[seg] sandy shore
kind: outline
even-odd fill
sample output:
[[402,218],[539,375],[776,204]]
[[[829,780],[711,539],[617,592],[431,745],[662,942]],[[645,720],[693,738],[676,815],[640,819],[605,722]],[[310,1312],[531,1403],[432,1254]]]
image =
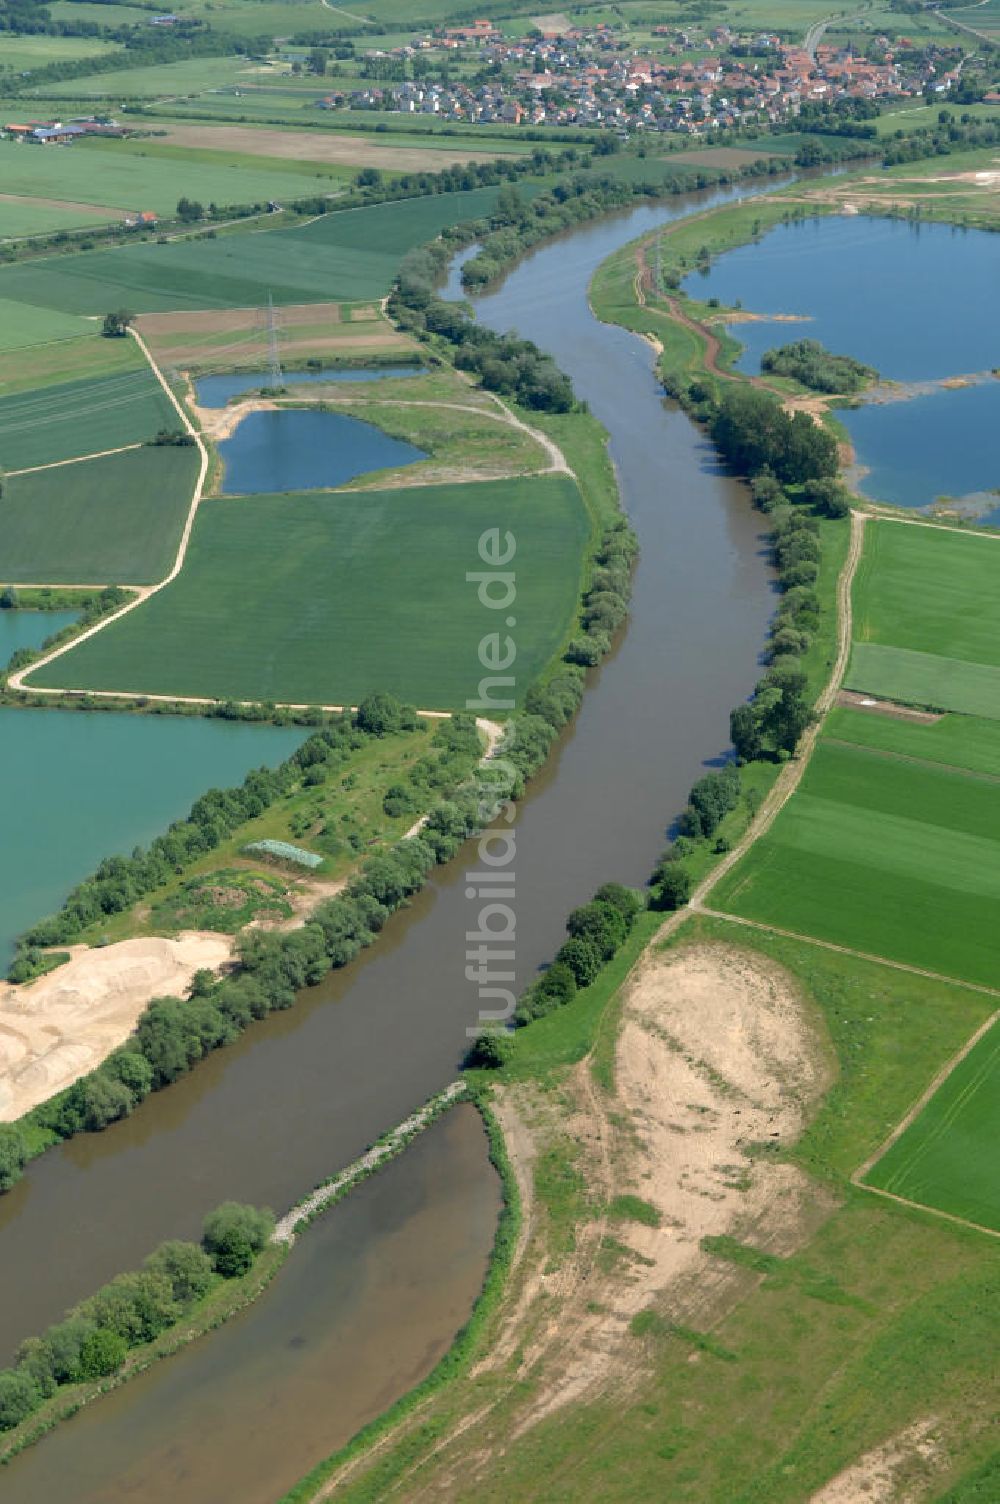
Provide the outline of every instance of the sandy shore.
[[225,935],[183,934],[174,939],[139,938],[104,948],[75,947],[68,963],[28,986],[0,986],[0,1121],[12,1121],[92,1069],[129,1036],[152,997],[182,994],[199,968],[220,968],[230,957],[233,942]]

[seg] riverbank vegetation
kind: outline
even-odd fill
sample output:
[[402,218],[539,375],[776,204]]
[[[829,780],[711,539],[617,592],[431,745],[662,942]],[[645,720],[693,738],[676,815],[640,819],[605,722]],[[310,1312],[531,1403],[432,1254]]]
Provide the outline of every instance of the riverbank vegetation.
[[0,1371],[0,1434],[0,1464],[8,1462],[15,1454],[110,1387],[114,1387],[177,1346],[177,1328],[186,1329],[188,1341],[192,1329],[207,1330],[248,1299],[254,1266],[269,1244],[274,1225],[272,1213],[230,1201],[206,1216],[201,1244],[172,1240],[162,1244],[145,1260],[142,1270],[120,1274],[42,1334],[21,1343],[13,1367]]

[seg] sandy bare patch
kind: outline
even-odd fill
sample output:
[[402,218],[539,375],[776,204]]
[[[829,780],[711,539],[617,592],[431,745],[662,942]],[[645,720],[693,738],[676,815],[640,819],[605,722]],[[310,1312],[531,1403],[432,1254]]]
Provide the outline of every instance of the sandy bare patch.
[[457,150],[388,144],[370,136],[353,136],[323,131],[286,131],[254,126],[213,126],[176,124],[169,127],[165,135],[156,140],[193,149],[207,149],[306,162],[354,167],[373,166],[404,171],[438,171],[448,166],[463,165],[471,161],[488,161],[517,154],[489,149]]
[[[839,1474],[811,1497],[810,1504],[906,1504],[924,1495],[924,1487],[933,1476],[941,1451],[934,1435],[936,1421],[932,1417],[915,1422],[890,1440],[864,1454],[859,1460]],[[907,1475],[906,1483],[898,1476],[905,1468]]]
[[[652,1204],[662,1217],[659,1227],[601,1217],[582,1229],[576,1256],[553,1269],[543,1267],[527,1272],[516,1309],[523,1318],[528,1307],[547,1312],[531,1341],[519,1333],[524,1375],[544,1362],[545,1390],[523,1413],[513,1434],[519,1434],[556,1409],[596,1386],[625,1383],[644,1363],[641,1345],[628,1329],[633,1316],[651,1307],[674,1323],[707,1330],[719,1319],[745,1285],[746,1273],[703,1252],[702,1239],[726,1233],[784,1257],[802,1245],[831,1211],[833,1202],[795,1166],[747,1154],[754,1145],[783,1146],[795,1141],[829,1079],[829,1067],[791,976],[752,953],[714,944],[692,946],[665,956],[648,956],[630,987],[617,1053],[617,1097],[613,1123],[585,1064],[574,1075],[578,1105],[565,1130],[586,1156],[588,1185],[607,1202],[626,1190]],[[626,1251],[609,1272],[601,1272],[600,1251],[611,1237]],[[517,1345],[501,1338],[496,1350],[501,1355]],[[517,1137],[510,1145],[515,1162],[520,1154]]]
[[933,724],[945,718],[941,713],[923,711],[887,700],[879,699],[853,691],[841,690],[837,696],[836,703],[853,708],[921,724]]
[[75,947],[70,962],[30,985],[0,989],[0,1120],[12,1121],[88,1072],[129,1036],[149,1001],[156,996],[182,994],[199,968],[219,969],[231,956],[232,942],[226,935],[186,934],[173,939],[147,938],[130,940],[100,949]]

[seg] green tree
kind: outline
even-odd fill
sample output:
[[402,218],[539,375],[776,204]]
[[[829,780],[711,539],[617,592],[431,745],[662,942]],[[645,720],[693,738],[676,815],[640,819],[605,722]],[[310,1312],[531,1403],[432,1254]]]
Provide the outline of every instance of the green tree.
[[120,309],[115,311],[109,311],[104,317],[102,328],[102,335],[106,337],[120,337],[125,336],[133,320],[133,314],[125,309]]
[[389,694],[377,692],[364,698],[359,705],[356,717],[358,728],[371,735],[381,737],[398,731],[401,725],[402,707],[399,701]]
[[86,1337],[80,1349],[78,1375],[79,1379],[96,1379],[108,1376],[120,1369],[128,1354],[128,1343],[120,1333],[105,1327],[99,1327]]
[[184,223],[195,223],[202,220],[205,214],[204,206],[198,201],[189,199],[184,195],[177,201],[176,210],[177,217]]
[[590,940],[600,953],[602,960],[608,960],[613,956],[627,935],[628,927],[623,914],[616,906],[597,901],[592,902],[572,910],[566,926],[571,937]]
[[14,586],[10,585],[0,588],[0,610],[17,609],[18,605],[18,595]]
[[20,1178],[27,1159],[27,1146],[22,1130],[16,1124],[0,1124],[0,1192],[10,1189]]
[[690,897],[693,887],[693,880],[689,872],[677,862],[666,863],[661,870],[658,884],[654,896],[654,908],[672,911],[685,905]]
[[229,1279],[247,1273],[257,1254],[264,1248],[274,1230],[274,1217],[268,1210],[234,1202],[225,1202],[206,1217],[203,1226],[203,1246],[210,1257],[217,1272]]
[[144,1267],[149,1273],[163,1277],[169,1282],[174,1300],[181,1306],[187,1306],[200,1298],[207,1292],[212,1280],[213,1268],[211,1259],[204,1249],[193,1243],[177,1240],[172,1240],[162,1244],[146,1259]]
[[754,705],[746,702],[734,708],[730,715],[730,736],[738,757],[747,762],[759,759],[764,751],[759,716]]
[[27,1374],[16,1370],[7,1369],[0,1372],[0,1431],[11,1430],[34,1411],[41,1402],[41,1393]]
[[596,978],[602,968],[602,951],[590,938],[574,937],[565,942],[557,953],[555,961],[569,968],[576,980],[578,987],[583,988],[589,986]]
[[465,1065],[472,1068],[497,1069],[505,1065],[510,1058],[511,1046],[511,1037],[508,1033],[492,1030],[482,1032],[474,1039],[465,1056]]

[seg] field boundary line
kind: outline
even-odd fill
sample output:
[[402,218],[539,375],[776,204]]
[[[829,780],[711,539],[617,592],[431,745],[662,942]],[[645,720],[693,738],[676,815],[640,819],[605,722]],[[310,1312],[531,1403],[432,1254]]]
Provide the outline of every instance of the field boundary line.
[[[209,463],[208,451],[201,436],[163,375],[139,332],[130,327],[127,334],[136,341],[152,372],[180,419],[184,429],[199,452],[200,461],[198,474],[173,565],[168,574],[155,585],[139,587],[131,600],[48,654],[12,674],[8,680],[8,687],[18,692],[40,695],[65,694],[65,690],[38,687],[24,683],[26,676],[49,665],[68,652],[140,606],[176,579],[184,564],[198,508],[201,501]],[[123,698],[119,694],[111,698]]]
[[858,1181],[852,1175],[851,1179],[858,1190],[881,1197],[892,1202],[996,1239],[1000,1239],[1000,1231],[921,1202],[915,1201],[872,1185]]
[[[851,1176],[852,1182],[862,1188],[888,1195],[895,1195],[878,1187],[862,1185],[863,1177],[869,1173],[912,1124],[932,1098],[968,1055],[1000,1019],[1000,1009],[997,1009],[979,1026],[965,1043],[937,1072],[928,1086],[880,1146]],[[979,1226],[960,1218],[954,1218],[966,1225]],[[908,1198],[894,1197],[907,1202]],[[910,1203],[918,1206],[924,1203]],[[995,1230],[993,1236],[1000,1236]]]
[[143,442],[138,442],[120,446],[62,460],[5,472],[8,479],[15,477],[82,463],[100,458],[147,447]]
[[1000,532],[991,533],[981,529],[956,528],[934,520],[900,516],[893,513],[874,510],[869,513],[873,521],[893,523],[930,529],[960,537],[971,537],[989,540],[995,542],[1000,541]]
[[856,948],[740,915],[703,906],[697,911],[708,917],[798,941],[910,974],[962,988],[992,998],[1000,999],[1000,989],[923,968],[874,953],[865,952]]

